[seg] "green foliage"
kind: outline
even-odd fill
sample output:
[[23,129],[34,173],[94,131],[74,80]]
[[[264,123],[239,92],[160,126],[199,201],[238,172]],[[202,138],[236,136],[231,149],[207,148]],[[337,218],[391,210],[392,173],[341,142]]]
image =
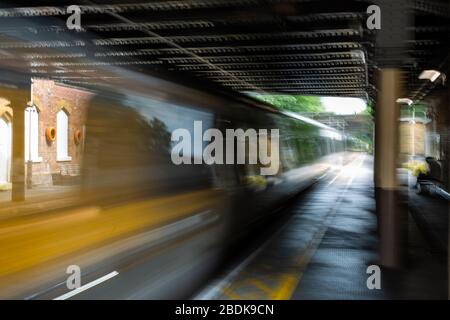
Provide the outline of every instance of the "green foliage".
[[284,95],[258,95],[255,97],[272,105],[280,110],[300,113],[304,113],[306,112],[311,113],[326,112],[320,101],[320,97],[312,96],[285,95]]
[[360,113],[364,115],[374,116],[374,112],[373,107],[371,103],[367,103],[366,108],[367,109],[365,109]]
[[405,105],[401,106],[400,113],[401,117],[412,117],[426,119],[427,117],[427,109],[425,105],[421,104],[414,104],[410,106]]
[[372,137],[371,133],[367,132],[354,132],[356,133],[352,133],[352,135],[355,139],[360,141],[364,144],[366,144],[368,145],[368,149],[371,150],[373,148],[373,144]]

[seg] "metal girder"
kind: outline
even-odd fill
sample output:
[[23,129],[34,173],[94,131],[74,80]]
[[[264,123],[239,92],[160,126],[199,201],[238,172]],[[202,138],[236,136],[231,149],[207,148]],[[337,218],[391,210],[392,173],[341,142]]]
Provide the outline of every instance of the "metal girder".
[[[268,33],[244,33],[226,34],[177,36],[166,36],[165,38],[176,43],[203,42],[228,42],[258,40],[274,40],[305,39],[312,39],[324,37],[349,37],[360,36],[360,32],[355,29],[340,29],[338,30],[318,30],[311,32],[304,32],[300,31]],[[93,44],[101,46],[108,45],[153,44],[162,43],[162,40],[154,37],[128,37],[125,38],[94,39]]]
[[[249,70],[263,68],[263,70],[280,70],[287,68],[287,69],[307,67],[317,70],[322,67],[332,67],[337,65],[331,63],[327,64],[314,64],[290,63],[280,63],[264,63],[230,64],[217,64],[216,66],[223,70],[231,71],[234,70]],[[202,71],[212,69],[208,66],[204,65],[177,65],[175,66],[178,70],[191,71]],[[356,65],[351,63],[346,63],[341,61],[338,65],[341,66],[351,66]]]
[[[48,0],[48,6],[31,5],[18,9],[14,5],[0,4],[0,66],[13,67],[29,73],[68,82],[114,81],[114,77],[103,73],[110,66],[136,66],[142,71],[155,69],[188,74],[239,90],[266,90],[280,92],[299,92],[311,94],[331,94],[367,97],[375,94],[373,73],[379,66],[380,60],[376,53],[381,33],[365,29],[366,7],[374,1],[343,0],[336,2],[320,0],[242,0],[136,1],[132,3],[116,0],[81,1],[83,31],[79,32],[68,32],[65,25],[66,7],[72,3],[68,0]],[[405,48],[406,57],[401,59],[400,64],[404,71],[409,91],[415,95],[421,84],[416,77],[423,68],[439,65],[445,55],[436,48],[448,48],[449,14],[449,1],[427,0],[408,0],[406,5],[416,16],[415,23],[405,25],[406,34],[414,35],[400,40],[393,45]],[[393,31],[388,28],[384,34],[388,39]],[[391,1],[380,0],[389,7]]]
[[[302,53],[309,52],[309,54],[313,54],[317,52],[329,52],[329,50],[335,51],[340,50],[344,51],[349,50],[359,50],[364,49],[362,45],[356,42],[333,42],[331,43],[303,44],[280,44],[275,47],[266,45],[255,45],[241,46],[237,45],[232,47],[218,46],[186,47],[186,50],[198,55],[210,54],[209,55],[215,54],[219,55],[224,54],[247,54],[262,53],[277,53],[290,52],[295,53],[297,52]],[[152,55],[172,56],[181,55],[185,55],[184,51],[176,48],[148,48],[150,49],[124,50],[112,50],[109,52],[100,53],[96,56],[129,56]]]
[[[137,11],[148,10],[157,11],[180,10],[185,10],[209,8],[224,7],[241,6],[245,5],[247,6],[258,5],[258,0],[201,0],[179,1],[174,1],[169,1],[152,2],[130,3],[98,4],[78,5],[83,13],[96,14],[102,14],[110,12],[117,13],[123,13],[131,11]],[[66,6],[35,6],[37,7],[9,8],[4,8],[0,9],[0,17],[19,17],[42,16],[51,16],[66,15]]]

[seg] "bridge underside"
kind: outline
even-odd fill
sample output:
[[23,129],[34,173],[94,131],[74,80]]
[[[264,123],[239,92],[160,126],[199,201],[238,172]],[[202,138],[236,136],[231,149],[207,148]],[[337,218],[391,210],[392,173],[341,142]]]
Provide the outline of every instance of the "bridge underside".
[[[31,1],[24,1],[22,7],[15,3],[0,5],[0,62],[2,69],[11,69],[37,77],[45,77],[71,84],[114,81],[115,75],[107,71],[110,66],[124,66],[141,71],[157,70],[197,77],[235,90],[307,95],[359,97],[374,101],[377,94],[375,72],[379,66],[377,36],[380,30],[369,30],[366,26],[370,1],[331,1],[228,0],[154,1],[130,4],[125,1],[87,1],[81,7],[81,32],[67,30],[66,21],[69,15],[66,10],[72,1],[50,0],[47,6],[37,6]],[[411,99],[423,99],[434,85],[430,83],[425,85],[417,78],[422,70],[440,68],[447,71],[449,67],[449,25],[450,13],[448,1],[412,1],[406,1],[406,11],[397,13],[411,15],[406,26],[408,35],[400,46],[405,47],[405,57],[397,67],[404,71],[402,79]],[[395,34],[396,30],[383,30]]]

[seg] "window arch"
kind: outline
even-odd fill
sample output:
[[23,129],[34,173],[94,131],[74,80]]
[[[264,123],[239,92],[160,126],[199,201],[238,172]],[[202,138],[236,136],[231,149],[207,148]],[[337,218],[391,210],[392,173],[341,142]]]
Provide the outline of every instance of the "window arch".
[[25,121],[25,161],[29,161],[38,162],[42,161],[42,159],[39,155],[38,148],[39,150],[39,111],[35,106],[31,106],[26,108],[24,113]]
[[57,123],[56,127],[57,135],[56,133],[57,155],[57,161],[69,161],[72,159],[68,154],[68,138],[69,124],[68,120],[69,120],[67,112],[63,109],[57,112]]
[[6,183],[10,181],[11,156],[11,139],[12,135],[11,128],[11,124],[6,117],[0,115],[0,183]]

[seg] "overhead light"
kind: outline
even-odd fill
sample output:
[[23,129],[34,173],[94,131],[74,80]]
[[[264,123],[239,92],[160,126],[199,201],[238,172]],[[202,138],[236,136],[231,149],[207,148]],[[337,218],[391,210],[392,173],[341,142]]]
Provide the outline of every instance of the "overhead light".
[[411,99],[407,98],[398,98],[396,101],[396,103],[403,104],[407,104],[409,106],[414,103],[413,102]]
[[419,75],[419,79],[427,79],[431,81],[432,82],[434,82],[441,74],[439,71],[435,70],[425,70]]

